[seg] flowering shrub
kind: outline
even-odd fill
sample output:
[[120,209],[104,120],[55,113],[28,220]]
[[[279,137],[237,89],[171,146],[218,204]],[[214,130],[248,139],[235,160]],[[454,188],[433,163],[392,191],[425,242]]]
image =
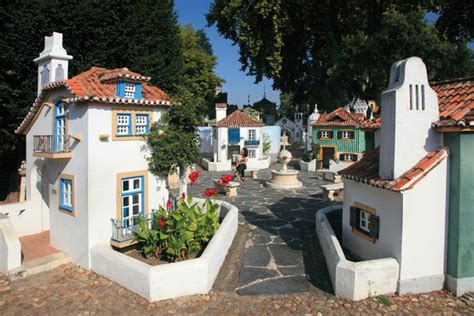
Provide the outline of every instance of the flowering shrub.
[[224,175],[216,181],[219,185],[226,186],[232,181],[233,177],[233,175],[229,174],[225,174],[227,175]]
[[147,225],[146,220],[140,217],[138,230],[134,232],[134,239],[139,242],[143,256],[147,258],[153,255],[158,258],[162,258],[173,262],[182,260],[188,258],[190,254],[197,253],[207,244],[219,227],[218,214],[219,205],[208,198],[215,195],[210,188],[204,193],[207,198],[202,207],[192,201],[192,195],[182,195],[173,210],[167,203],[167,208],[160,207],[158,211],[153,214],[153,219],[151,225]]
[[217,189],[215,188],[209,188],[211,189],[207,189],[204,193],[205,196],[207,197],[216,196],[217,194]]

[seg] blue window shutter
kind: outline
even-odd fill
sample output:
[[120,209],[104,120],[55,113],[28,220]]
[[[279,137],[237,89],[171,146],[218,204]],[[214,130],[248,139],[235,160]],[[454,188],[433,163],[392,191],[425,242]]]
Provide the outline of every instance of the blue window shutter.
[[116,84],[116,95],[120,97],[124,97],[125,89],[125,82],[121,81],[118,81]]
[[138,83],[136,83],[135,86],[135,99],[141,99],[142,97],[142,84]]
[[60,206],[63,206],[64,204],[64,180],[62,179],[60,179]]
[[240,142],[240,129],[238,128],[229,128],[228,131],[228,142],[231,143],[236,143]]

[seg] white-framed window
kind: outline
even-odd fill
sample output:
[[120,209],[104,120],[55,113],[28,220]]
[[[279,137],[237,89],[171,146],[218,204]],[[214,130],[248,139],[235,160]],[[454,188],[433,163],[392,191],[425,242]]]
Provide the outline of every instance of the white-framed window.
[[251,140],[256,140],[256,130],[254,129],[249,129],[248,132],[248,139]]
[[347,139],[351,138],[351,132],[349,131],[342,131],[342,137],[343,139]]
[[127,113],[118,113],[116,118],[117,128],[116,134],[119,136],[127,136],[131,135],[131,114]]
[[149,131],[149,115],[147,114],[136,114],[135,122],[136,126],[135,127],[135,131],[136,135],[148,135]]
[[349,161],[352,160],[352,155],[350,154],[344,154],[344,156],[343,157],[345,161]]
[[136,224],[137,217],[144,214],[143,197],[144,192],[143,188],[143,183],[144,179],[142,175],[137,177],[122,178],[121,182],[122,208],[122,221],[126,227],[133,226]]
[[369,233],[370,231],[369,226],[370,222],[370,218],[371,214],[369,212],[362,210],[360,210],[360,213],[359,228],[362,230]]
[[251,158],[255,158],[256,156],[256,150],[251,150],[253,149],[249,150],[248,151],[248,157]]
[[70,178],[66,178],[60,177],[59,182],[60,207],[63,210],[72,213],[73,211],[73,180]]
[[133,98],[135,97],[135,93],[136,89],[135,84],[131,83],[125,83],[124,92],[124,97],[127,98]]
[[325,131],[321,131],[321,138],[329,138],[329,133],[330,135],[329,131],[323,130]]

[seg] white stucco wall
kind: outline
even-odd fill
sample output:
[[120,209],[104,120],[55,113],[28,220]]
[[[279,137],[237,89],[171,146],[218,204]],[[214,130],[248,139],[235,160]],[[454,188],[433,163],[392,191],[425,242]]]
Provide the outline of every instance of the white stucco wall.
[[[352,252],[363,259],[373,259],[389,257],[396,258],[400,263],[401,254],[402,232],[402,195],[394,192],[364,184],[343,178],[344,186],[343,221],[343,244]],[[379,238],[375,244],[353,233],[350,224],[350,206],[354,206],[355,201],[376,209],[376,215],[380,217]]]
[[21,245],[12,223],[10,219],[6,216],[0,214],[0,273],[8,276],[8,272],[21,266]]
[[445,265],[447,229],[448,195],[447,175],[448,171],[448,162],[446,158],[411,190],[406,191],[403,195],[403,224],[402,247],[400,278],[400,293],[419,293],[443,289],[444,274],[446,269]]
[[[263,131],[262,127],[240,127],[240,140],[239,144],[240,148],[246,147],[249,150],[255,150],[255,158],[249,158],[249,164],[253,165],[257,168],[263,168],[259,166],[268,165],[263,161],[260,162],[256,161],[251,163],[251,160],[263,160]],[[228,160],[228,128],[222,127],[214,128],[214,132],[217,137],[217,141],[214,142],[214,161],[220,162],[224,162]],[[248,140],[248,134],[251,129],[256,131],[256,139],[260,141],[258,146],[245,146],[245,141]]]
[[[121,173],[147,170],[148,166],[146,159],[145,141],[139,140],[118,141],[112,140],[112,107],[99,105],[88,107],[89,120],[88,125],[88,154],[89,167],[87,171],[89,181],[87,186],[88,192],[88,208],[90,216],[88,220],[90,245],[109,242],[112,235],[111,219],[117,217],[117,191],[117,174]],[[165,180],[155,178],[148,170],[148,192],[148,209],[157,208],[167,202],[167,193]],[[159,120],[163,109],[158,108],[153,111],[153,121]],[[107,141],[103,141],[98,137],[102,134],[110,135]]]

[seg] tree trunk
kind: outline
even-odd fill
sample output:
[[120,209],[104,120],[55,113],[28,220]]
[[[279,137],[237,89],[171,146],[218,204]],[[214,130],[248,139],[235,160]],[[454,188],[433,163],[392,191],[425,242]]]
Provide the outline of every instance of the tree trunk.
[[182,166],[179,169],[179,193],[180,195],[183,193],[187,194],[187,175],[186,177],[187,172],[187,168]]

